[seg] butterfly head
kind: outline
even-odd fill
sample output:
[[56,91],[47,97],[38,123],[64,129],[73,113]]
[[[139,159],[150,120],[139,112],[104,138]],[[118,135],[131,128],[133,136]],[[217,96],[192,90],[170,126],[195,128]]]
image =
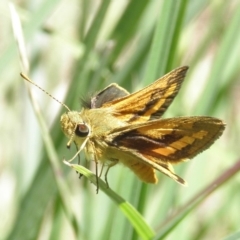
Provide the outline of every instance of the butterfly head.
[[69,138],[69,143],[68,141],[67,147],[70,147],[71,144],[74,140],[77,144],[81,144],[90,134],[90,128],[87,123],[83,120],[81,113],[82,112],[70,111],[62,115],[60,121],[62,129],[65,135]]

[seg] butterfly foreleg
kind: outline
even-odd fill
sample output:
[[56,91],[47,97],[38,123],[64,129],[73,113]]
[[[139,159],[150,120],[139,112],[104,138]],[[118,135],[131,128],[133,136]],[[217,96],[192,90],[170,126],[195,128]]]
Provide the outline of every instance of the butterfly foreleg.
[[[82,165],[80,164],[81,160],[80,157],[80,152],[77,157],[78,157],[78,165]],[[75,146],[78,153],[79,149],[77,143],[74,141]],[[79,173],[79,180],[83,175],[84,174]],[[77,173],[78,175],[78,172]]]

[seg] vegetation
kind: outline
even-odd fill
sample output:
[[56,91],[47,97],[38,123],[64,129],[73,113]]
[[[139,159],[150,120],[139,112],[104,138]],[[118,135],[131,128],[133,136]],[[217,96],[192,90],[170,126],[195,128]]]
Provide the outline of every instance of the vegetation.
[[[48,0],[36,1],[22,1],[17,5],[7,5],[5,0],[0,2],[1,27],[0,62],[1,115],[0,176],[1,214],[0,239],[61,239],[132,239],[182,239],[186,240],[199,239],[239,239],[239,188],[240,178],[238,172],[240,168],[239,143],[240,129],[240,84],[239,80],[240,36],[239,26],[240,18],[240,1],[175,0],[129,1],[92,0],[70,1]],[[203,115],[218,117],[226,122],[227,127],[222,137],[209,149],[191,160],[176,167],[176,172],[188,181],[188,187],[183,187],[159,173],[160,182],[156,185],[148,185],[141,182],[126,168],[120,165],[111,169],[108,176],[110,188],[106,190],[102,181],[97,195],[96,190],[92,173],[80,166],[73,165],[74,169],[86,175],[79,180],[74,170],[63,164],[62,160],[71,158],[76,150],[66,148],[67,139],[61,131],[59,122],[60,116],[65,110],[61,105],[44,94],[36,88],[24,83],[19,73],[23,72],[58,99],[74,110],[81,110],[80,97],[88,96],[114,82],[132,92],[145,86],[171,70],[184,65],[191,66],[180,92],[164,117]],[[11,25],[18,30],[16,16],[20,18],[27,50],[21,49],[15,41]],[[22,56],[28,56],[29,68],[24,60]],[[31,96],[25,91],[29,86],[31,90]],[[21,39],[21,32],[16,32],[16,37]],[[90,164],[90,170],[94,173],[94,164]]]

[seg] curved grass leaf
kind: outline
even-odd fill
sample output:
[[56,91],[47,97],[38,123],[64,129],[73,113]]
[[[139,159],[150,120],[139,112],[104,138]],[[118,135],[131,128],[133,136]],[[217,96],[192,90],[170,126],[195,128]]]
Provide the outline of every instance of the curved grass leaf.
[[[154,236],[154,232],[135,208],[128,202],[120,196],[115,192],[109,188],[105,182],[99,178],[98,177],[98,182],[100,190],[104,192],[112,201],[116,203],[125,216],[129,221],[135,229],[136,231],[142,239],[150,239]],[[79,173],[83,175],[87,178],[96,186],[97,186],[97,182],[96,177],[92,172],[82,166],[75,164],[71,164],[68,162],[64,161],[65,164],[69,166],[75,170]]]

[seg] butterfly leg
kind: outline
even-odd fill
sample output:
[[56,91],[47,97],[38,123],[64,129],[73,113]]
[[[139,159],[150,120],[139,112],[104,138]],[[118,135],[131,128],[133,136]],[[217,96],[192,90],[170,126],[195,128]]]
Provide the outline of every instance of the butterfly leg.
[[103,171],[103,170],[106,165],[104,164],[102,164],[101,170],[99,176],[101,178]]
[[96,191],[97,195],[98,194],[99,188],[99,181],[98,177],[99,179],[98,172],[98,162],[95,155],[94,156],[95,168],[96,182],[96,188],[97,186]]
[[108,189],[109,187],[109,186],[107,178],[108,173],[110,168],[117,164],[119,160],[117,159],[111,159],[111,163],[109,164],[105,173],[105,180],[107,187]]
[[[78,155],[78,165],[80,165],[80,160],[81,162],[80,156],[80,152]],[[78,153],[79,149],[75,141],[74,142],[75,145]],[[80,173],[79,173],[79,179],[84,175]],[[77,173],[78,175],[78,172]]]

